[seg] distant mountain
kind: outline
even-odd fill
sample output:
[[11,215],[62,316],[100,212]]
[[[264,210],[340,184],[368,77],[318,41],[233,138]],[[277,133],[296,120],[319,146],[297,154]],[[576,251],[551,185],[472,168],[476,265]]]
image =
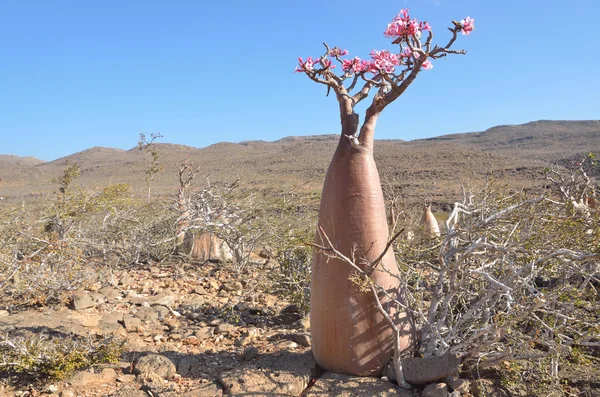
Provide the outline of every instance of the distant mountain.
[[[600,121],[550,121],[543,120],[524,124],[497,126],[482,132],[455,134],[413,141],[391,140],[377,140],[374,153],[384,183],[408,188],[408,199],[418,201],[426,197],[442,203],[451,202],[459,196],[462,184],[482,181],[490,173],[516,187],[530,187],[542,167],[572,159],[589,152],[600,152]],[[244,186],[268,188],[274,192],[294,190],[320,191],[325,172],[338,140],[338,134],[282,138],[275,142],[249,141],[238,143],[219,143],[200,149],[182,145],[155,143],[163,170],[157,174],[153,183],[154,194],[173,195],[177,190],[176,168],[183,160],[188,159],[201,167],[196,184],[204,183],[203,177],[208,175],[211,180],[229,180],[240,178]],[[137,148],[127,150],[96,147],[49,162],[0,154],[0,196],[17,199],[30,195],[47,194],[57,190],[55,179],[60,175],[68,159],[80,165],[82,173],[77,183],[88,188],[98,188],[111,183],[126,183],[141,196],[145,190],[143,153]]]
[[578,153],[600,148],[600,120],[574,121],[559,121],[542,120],[519,125],[503,125],[494,127],[482,132],[446,135],[426,140],[432,142],[442,142],[473,146],[488,151],[496,151],[504,153],[514,153],[532,155],[541,160],[556,160]]

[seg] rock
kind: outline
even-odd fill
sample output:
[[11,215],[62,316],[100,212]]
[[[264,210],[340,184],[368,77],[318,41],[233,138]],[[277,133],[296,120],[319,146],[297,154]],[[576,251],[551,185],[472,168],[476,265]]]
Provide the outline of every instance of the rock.
[[277,346],[279,349],[284,350],[295,349],[299,346],[298,345],[297,343],[290,340],[285,340],[283,341],[278,343]]
[[447,385],[444,383],[438,383],[436,384],[430,384],[427,386],[425,388],[422,392],[421,397],[448,397],[449,392],[448,389]]
[[89,295],[80,293],[75,295],[71,298],[70,307],[75,310],[81,310],[89,308],[96,306],[96,301]]
[[5,317],[9,315],[10,313],[6,310],[0,310],[0,318],[3,317]]
[[81,387],[101,383],[110,382],[116,379],[117,375],[114,369],[106,368],[101,373],[97,374],[85,371],[81,371],[76,373],[70,377],[68,381],[71,385],[77,387]]
[[108,299],[110,301],[116,301],[117,299],[122,297],[121,293],[118,289],[111,287],[103,287],[105,288],[101,288],[98,292]]
[[49,385],[47,390],[48,390],[49,393],[54,393],[58,392],[58,387],[56,385],[52,384],[50,385]]
[[153,308],[147,307],[142,307],[136,312],[135,317],[138,318],[143,321],[154,322],[158,321],[159,316],[157,311]]
[[450,377],[446,378],[445,382],[449,387],[452,391],[457,391],[462,394],[466,394],[470,391],[470,386],[469,382],[463,379],[459,379],[454,377]]
[[454,391],[450,393],[449,392],[448,397],[462,397],[462,394],[461,393],[457,391]]
[[311,345],[311,340],[309,335],[303,334],[291,334],[287,336],[288,339],[296,343],[301,346],[308,347],[312,346]]
[[161,293],[161,294],[154,296],[152,296],[148,298],[148,302],[152,305],[159,305],[164,306],[170,308],[175,304],[176,300],[176,296],[172,294],[165,293]]
[[249,346],[245,348],[243,354],[243,360],[246,361],[250,361],[257,357],[258,355],[258,350],[256,347],[252,346]]
[[305,397],[316,397],[327,396],[350,397],[375,396],[385,397],[390,396],[413,397],[413,393],[408,391],[398,390],[390,383],[377,378],[369,377],[360,377],[338,374],[327,372],[315,382],[305,395]]
[[220,397],[223,395],[221,390],[215,382],[211,382],[204,385],[196,387],[191,390],[184,392],[164,392],[159,394],[159,397]]
[[310,329],[310,319],[307,315],[307,317],[302,318],[297,321],[293,324],[294,327],[307,331],[311,330]]
[[59,393],[59,397],[75,397],[75,393],[73,391],[67,390],[65,390]]
[[299,306],[295,304],[291,304],[282,309],[280,313],[280,314],[293,313],[299,313],[300,311]]
[[143,331],[143,324],[141,319],[136,317],[129,316],[125,316],[123,320],[123,324],[127,332],[139,332]]
[[117,382],[124,383],[130,383],[134,381],[135,381],[135,375],[127,374],[126,374],[118,377],[116,378]]
[[186,355],[179,360],[177,364],[177,372],[181,375],[185,377],[191,377],[195,369],[201,368],[202,364],[199,358],[193,355]]
[[277,317],[278,321],[285,325],[290,325],[302,318],[302,316],[298,313],[282,313]]
[[221,323],[223,324],[219,324],[216,328],[216,331],[220,334],[225,334],[233,332],[237,328],[233,325],[228,323]]
[[124,320],[123,313],[121,312],[115,312],[109,313],[103,315],[99,322],[99,327],[102,335],[125,335],[125,333],[122,324]]
[[255,361],[247,362],[242,366],[222,373],[217,377],[224,389],[226,394],[237,395],[252,395],[253,397],[282,395],[299,396],[307,386],[315,370],[315,365],[311,352],[301,354],[285,354],[277,356],[271,355],[261,355]]
[[448,353],[442,356],[422,358],[407,358],[402,360],[404,375],[406,382],[413,384],[425,384],[432,383],[450,376],[457,375],[460,363],[460,359],[454,354]]
[[104,369],[103,369],[100,375],[101,375],[103,382],[110,382],[116,379],[117,378],[117,374],[115,370],[111,368],[106,368]]
[[130,297],[129,300],[130,303],[139,306],[144,305],[144,304],[148,303],[148,297],[144,296],[140,296],[138,295],[136,296]]
[[135,365],[134,374],[140,374],[153,373],[165,379],[169,379],[176,373],[176,369],[174,363],[166,357],[162,355],[156,354],[149,354],[139,359]]
[[200,341],[206,340],[207,339],[213,336],[215,332],[215,328],[211,327],[204,327],[194,333],[195,337]]
[[148,395],[144,390],[138,389],[122,389],[113,394],[112,394],[108,397],[149,397],[149,393]]

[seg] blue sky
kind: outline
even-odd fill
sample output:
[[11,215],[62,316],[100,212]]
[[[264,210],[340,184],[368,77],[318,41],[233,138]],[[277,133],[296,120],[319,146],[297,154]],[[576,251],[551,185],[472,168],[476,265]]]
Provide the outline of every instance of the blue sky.
[[384,29],[401,8],[409,8],[413,17],[430,22],[439,43],[447,41],[449,21],[470,16],[476,20],[476,30],[469,36],[460,36],[456,47],[466,48],[468,54],[435,61],[433,71],[424,71],[403,96],[385,110],[379,121],[376,138],[408,140],[458,132],[478,131],[500,124],[515,124],[541,119],[600,119],[600,25],[596,20],[600,12],[599,0],[508,0],[498,1],[476,0],[333,0],[320,3],[288,0],[180,1],[130,0],[126,1],[0,0],[0,154],[13,154],[50,160],[95,146],[129,149],[135,145],[140,132],[164,134],[162,141],[200,147],[222,141],[275,140],[286,136],[339,133],[339,122],[335,97],[325,97],[325,87],[309,81],[305,76],[294,72],[297,56],[322,55],[322,41],[348,49],[353,56],[367,57],[371,49],[393,48],[383,36]]

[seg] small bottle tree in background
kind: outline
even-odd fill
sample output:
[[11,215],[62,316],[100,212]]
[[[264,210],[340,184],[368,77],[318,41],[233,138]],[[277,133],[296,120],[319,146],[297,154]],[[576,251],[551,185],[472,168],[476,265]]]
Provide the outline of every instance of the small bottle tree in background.
[[148,190],[147,193],[147,202],[150,203],[151,199],[151,191],[152,183],[156,174],[162,170],[162,167],[159,163],[159,154],[156,148],[153,144],[155,140],[163,136],[159,133],[152,133],[149,138],[144,133],[140,133],[138,141],[138,149],[143,153],[145,169],[145,178]]
[[[468,35],[474,28],[474,20],[468,17],[459,22],[452,21],[450,40],[443,46],[433,44],[433,33],[428,23],[411,19],[408,10],[401,10],[388,26],[384,33],[396,45],[395,50],[372,50],[368,60],[348,57],[348,51],[325,44],[325,53],[319,57],[300,58],[296,70],[316,82],[327,86],[328,92],[333,91],[339,104],[341,127],[341,136],[325,178],[317,224],[339,252],[354,259],[365,269],[378,259],[378,268],[369,271],[373,282],[391,292],[399,293],[398,270],[393,254],[390,250],[379,261],[379,256],[384,252],[389,236],[383,196],[378,172],[373,156],[373,144],[376,121],[383,110],[401,95],[422,71],[432,69],[434,60],[453,54],[466,54],[464,50],[451,49],[459,34]],[[314,254],[311,285],[311,328],[313,353],[318,364],[327,370],[358,375],[377,375],[389,360],[393,345],[392,329],[378,310],[374,297],[370,293],[360,292],[350,279],[353,269],[338,258],[332,258],[318,249]],[[400,351],[411,345],[414,336],[407,315],[391,311],[402,331]],[[374,94],[361,125],[354,107],[372,93]],[[316,233],[315,244],[325,245],[320,233]]]

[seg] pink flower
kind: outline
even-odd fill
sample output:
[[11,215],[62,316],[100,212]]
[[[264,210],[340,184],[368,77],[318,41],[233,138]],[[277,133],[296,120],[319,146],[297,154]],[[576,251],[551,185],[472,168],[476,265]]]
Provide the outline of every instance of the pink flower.
[[469,35],[475,28],[474,29],[474,24],[475,20],[471,18],[469,16],[459,22],[462,26],[462,34],[465,35]]
[[372,68],[374,68],[378,71],[383,71],[387,73],[393,73],[396,66],[400,64],[400,60],[398,55],[392,54],[387,50],[379,51],[373,50],[370,55],[373,60],[372,64]]
[[309,56],[306,61],[303,61],[302,57],[298,57],[299,64],[296,68],[294,72],[304,72],[307,70],[312,71],[315,64],[320,62],[319,61],[318,59],[314,60]]
[[422,68],[426,70],[430,70],[434,67],[433,66],[430,60],[427,60],[422,63]]
[[335,47],[329,51],[328,55],[332,57],[340,56],[344,56],[348,54],[348,51],[346,50],[341,50],[340,48],[336,47]]
[[[398,14],[396,18],[401,19],[405,19],[403,20],[408,21],[410,18],[409,13],[408,15],[409,11],[408,9],[401,9],[399,14]],[[402,15],[402,17],[399,16]]]
[[363,71],[363,62],[360,58],[356,57],[352,60],[343,60],[342,63],[342,68],[345,72],[346,71],[352,70],[353,73],[357,73],[357,74]]
[[320,62],[324,69],[332,69],[336,68],[336,65],[332,64],[332,62],[324,57],[318,61],[316,62]]
[[409,58],[412,54],[412,49],[411,51],[410,47],[407,47],[399,54],[400,58]]
[[421,22],[419,27],[421,31],[430,31],[431,33],[431,28],[428,22]]

